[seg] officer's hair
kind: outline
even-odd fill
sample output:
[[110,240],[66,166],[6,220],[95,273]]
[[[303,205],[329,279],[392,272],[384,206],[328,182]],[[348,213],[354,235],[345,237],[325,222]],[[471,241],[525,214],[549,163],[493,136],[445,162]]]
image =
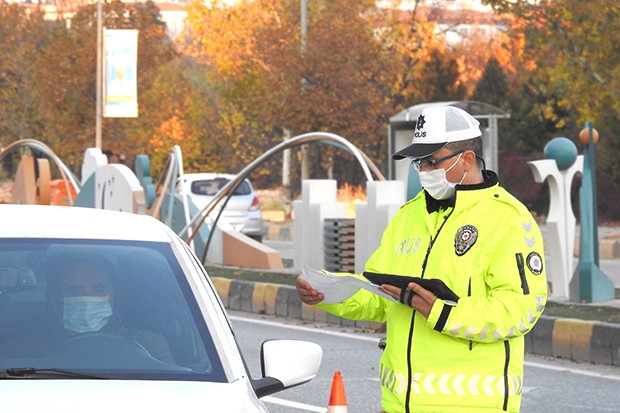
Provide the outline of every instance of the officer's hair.
[[482,141],[481,137],[476,137],[471,139],[451,142],[446,145],[445,148],[450,150],[451,152],[471,150],[477,155],[482,156]]
[[[482,159],[482,139],[480,136],[471,139],[459,141],[451,142],[444,147],[452,152],[471,150],[476,154],[478,159]],[[481,162],[479,160],[479,164],[482,168]]]

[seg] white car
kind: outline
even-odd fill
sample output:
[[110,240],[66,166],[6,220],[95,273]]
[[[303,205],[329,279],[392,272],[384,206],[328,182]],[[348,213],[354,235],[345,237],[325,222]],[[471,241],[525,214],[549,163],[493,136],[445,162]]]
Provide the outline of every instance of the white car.
[[262,343],[261,352],[262,378],[252,378],[248,373],[224,308],[205,270],[189,247],[166,225],[149,216],[77,207],[0,204],[0,398],[3,411],[12,412],[177,412],[267,412],[261,397],[310,380],[316,375],[323,354],[319,345],[305,341],[275,340]]
[[[215,219],[223,202],[227,202],[219,220],[233,229],[261,242],[266,231],[262,217],[260,203],[249,180],[244,178],[227,201],[225,197],[210,215],[211,219]],[[182,176],[181,189],[187,194],[198,210],[202,210],[214,197],[235,175],[216,173],[189,173]]]

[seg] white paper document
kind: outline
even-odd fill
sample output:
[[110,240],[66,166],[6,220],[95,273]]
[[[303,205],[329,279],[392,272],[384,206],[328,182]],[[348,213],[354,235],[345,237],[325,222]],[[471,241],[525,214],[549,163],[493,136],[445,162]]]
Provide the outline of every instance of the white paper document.
[[380,291],[378,286],[371,283],[352,276],[338,276],[326,271],[318,271],[309,267],[304,265],[302,269],[302,278],[308,282],[312,287],[324,295],[323,303],[328,304],[339,303],[350,297],[362,288],[390,300],[395,301],[392,297],[387,294]]

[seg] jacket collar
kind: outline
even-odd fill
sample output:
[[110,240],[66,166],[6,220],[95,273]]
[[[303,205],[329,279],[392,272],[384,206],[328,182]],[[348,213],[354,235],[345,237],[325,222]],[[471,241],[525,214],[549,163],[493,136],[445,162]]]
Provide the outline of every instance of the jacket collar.
[[498,183],[498,176],[494,171],[486,170],[482,171],[484,181],[480,183],[471,185],[457,185],[455,197],[445,200],[437,200],[433,198],[425,191],[424,192],[426,200],[426,206],[428,214],[444,209],[444,210],[455,206],[457,198],[459,206],[460,207],[475,203],[486,191],[480,191],[482,190],[495,187]]

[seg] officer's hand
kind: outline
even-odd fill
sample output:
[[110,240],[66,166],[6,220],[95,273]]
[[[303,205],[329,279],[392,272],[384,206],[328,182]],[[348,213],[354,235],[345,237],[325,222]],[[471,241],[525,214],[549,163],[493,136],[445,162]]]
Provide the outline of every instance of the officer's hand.
[[312,305],[320,303],[324,300],[324,295],[316,290],[317,289],[312,288],[310,284],[299,275],[296,281],[296,288],[298,292],[301,301],[307,304]]
[[388,294],[397,300],[411,307],[426,317],[428,316],[437,297],[430,291],[413,282],[412,281],[404,291],[400,288],[392,285],[386,284],[381,285],[380,290]]

